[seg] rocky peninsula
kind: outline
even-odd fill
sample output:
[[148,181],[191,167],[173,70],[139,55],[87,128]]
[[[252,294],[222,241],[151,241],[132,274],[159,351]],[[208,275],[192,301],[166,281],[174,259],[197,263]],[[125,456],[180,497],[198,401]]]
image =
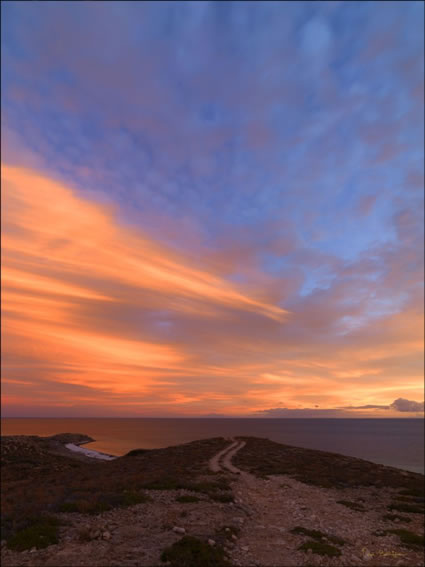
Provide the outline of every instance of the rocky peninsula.
[[207,567],[251,566],[264,567],[309,566],[424,566],[424,479],[423,475],[336,454],[288,446],[258,438],[214,438],[161,449],[135,449],[123,457],[100,459],[71,449],[94,440],[82,434],[63,433],[52,437],[20,436],[2,437],[2,522],[1,553],[3,566],[100,567],[136,566]]

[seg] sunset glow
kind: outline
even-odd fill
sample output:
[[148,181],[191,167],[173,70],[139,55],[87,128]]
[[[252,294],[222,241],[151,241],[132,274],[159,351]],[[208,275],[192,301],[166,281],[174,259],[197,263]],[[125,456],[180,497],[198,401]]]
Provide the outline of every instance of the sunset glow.
[[[9,27],[2,56],[3,94],[2,151],[2,400],[4,416],[186,416],[216,415],[274,417],[418,417],[423,416],[423,55],[422,3],[364,3],[355,24],[344,19],[351,3],[325,3],[310,15],[302,3],[255,3],[256,14],[268,21],[266,34],[236,15],[249,6],[234,7],[212,25],[212,3],[182,3],[165,33],[161,3],[65,3],[11,3],[1,12]],[[383,9],[394,24],[386,30],[379,25]],[[343,71],[337,53],[347,59]]]

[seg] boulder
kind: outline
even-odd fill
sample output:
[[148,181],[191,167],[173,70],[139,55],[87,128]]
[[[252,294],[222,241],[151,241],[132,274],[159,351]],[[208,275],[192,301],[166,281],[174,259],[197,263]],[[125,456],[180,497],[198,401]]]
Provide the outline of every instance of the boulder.
[[176,526],[174,526],[173,529],[174,532],[177,533],[181,534],[185,534],[186,532],[185,528]]

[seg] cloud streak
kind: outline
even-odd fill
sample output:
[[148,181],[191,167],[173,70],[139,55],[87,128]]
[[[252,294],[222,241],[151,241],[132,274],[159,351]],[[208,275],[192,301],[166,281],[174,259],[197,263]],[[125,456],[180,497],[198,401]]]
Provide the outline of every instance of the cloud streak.
[[294,417],[292,418],[311,417],[334,418],[353,417],[352,409],[355,417],[356,412],[361,417],[379,417],[379,412],[369,410],[382,410],[384,411],[393,410],[397,412],[407,412],[411,415],[414,414],[419,417],[424,411],[424,402],[418,402],[401,398],[399,398],[389,405],[383,405],[369,404],[357,406],[345,406],[341,407],[320,409],[317,405],[313,408],[272,408],[258,411],[255,415],[266,417]]
[[2,7],[2,116],[3,344],[4,408],[15,416],[44,408],[47,415],[65,410],[74,415],[250,414],[269,408],[353,415],[408,417],[419,412],[412,401],[423,397],[423,28],[423,3],[397,3],[180,3],[8,3]]

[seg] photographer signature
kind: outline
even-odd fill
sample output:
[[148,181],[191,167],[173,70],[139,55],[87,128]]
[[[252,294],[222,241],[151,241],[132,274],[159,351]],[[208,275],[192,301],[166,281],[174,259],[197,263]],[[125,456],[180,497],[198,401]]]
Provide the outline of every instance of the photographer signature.
[[396,551],[383,551],[371,552],[366,548],[362,548],[362,552],[365,557],[370,558],[377,556],[388,556],[397,557],[404,556],[404,554]]

